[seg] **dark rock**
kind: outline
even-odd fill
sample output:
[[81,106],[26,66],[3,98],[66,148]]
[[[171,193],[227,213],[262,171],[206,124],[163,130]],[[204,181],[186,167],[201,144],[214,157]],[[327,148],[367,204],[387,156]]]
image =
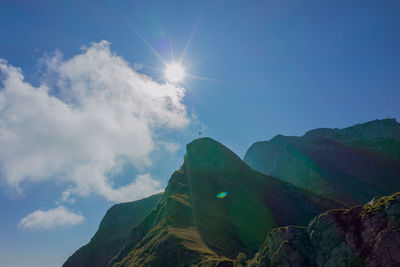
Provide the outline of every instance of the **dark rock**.
[[369,266],[373,267],[392,266],[400,266],[400,212],[398,208],[400,201],[400,192],[387,197],[375,198],[363,207],[357,207],[349,209],[330,210],[316,217],[310,222],[307,231],[301,228],[295,227],[282,228],[271,231],[268,235],[264,244],[252,262],[256,266]]
[[256,262],[258,262],[259,266],[311,266],[312,261],[315,256],[314,254],[306,228],[294,226],[290,226],[288,227],[283,227],[272,230],[268,235],[260,250],[256,256]]

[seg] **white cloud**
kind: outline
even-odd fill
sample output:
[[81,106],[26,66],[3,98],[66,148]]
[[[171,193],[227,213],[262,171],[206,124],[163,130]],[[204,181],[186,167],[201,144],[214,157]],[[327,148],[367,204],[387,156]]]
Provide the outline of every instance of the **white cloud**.
[[182,147],[178,144],[169,142],[160,142],[159,144],[164,147],[165,150],[171,153],[175,153]]
[[55,229],[61,227],[71,226],[79,224],[84,221],[84,217],[80,214],[72,212],[63,206],[59,206],[56,208],[45,211],[43,210],[37,210],[31,213],[22,219],[21,220],[18,225],[18,228],[24,230],[28,229],[35,230],[44,230]]
[[61,201],[62,202],[71,203],[69,204],[74,204],[76,200],[77,199],[71,198],[72,188],[71,186],[66,189],[66,190],[62,192]]
[[106,186],[102,189],[105,190],[101,192],[106,198],[111,200],[115,202],[125,202],[134,199],[140,199],[155,193],[161,192],[160,186],[160,182],[151,178],[149,174],[144,174],[142,175],[138,175],[135,180],[131,183],[127,185],[119,187],[118,189],[114,189]]
[[186,127],[189,121],[183,101],[184,89],[170,84],[161,84],[144,75],[139,74],[125,61],[111,52],[107,41],[101,41],[83,49],[82,53],[65,61],[58,51],[54,56],[45,58],[48,70],[45,80],[38,88],[25,81],[21,69],[12,66],[0,58],[0,112],[0,178],[11,187],[21,191],[21,185],[46,180],[57,180],[72,185],[63,192],[62,200],[67,202],[71,194],[87,196],[93,193],[100,194],[108,200],[116,202],[134,200],[160,191],[160,183],[147,174],[138,176],[131,184],[116,189],[108,174],[120,172],[124,163],[129,163],[142,172],[152,164],[149,154],[159,148],[172,152],[179,147],[162,138],[158,133],[162,130],[174,130]]

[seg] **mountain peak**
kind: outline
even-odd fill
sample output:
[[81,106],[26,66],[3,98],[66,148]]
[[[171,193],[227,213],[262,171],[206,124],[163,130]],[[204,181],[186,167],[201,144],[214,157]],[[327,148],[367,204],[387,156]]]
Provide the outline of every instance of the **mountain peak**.
[[246,164],[232,151],[228,148],[217,141],[213,139],[208,137],[203,137],[205,138],[200,138],[193,141],[187,145],[186,163],[189,164],[191,169],[203,170],[212,171],[222,170],[229,171],[235,171],[239,168],[248,168]]
[[[180,169],[174,172],[162,197],[151,212],[133,229],[121,248],[107,265],[112,267],[129,266],[212,266],[207,261],[223,261],[233,262],[239,253],[244,253],[251,256],[257,251],[264,240],[265,235],[272,229],[278,226],[291,225],[305,225],[311,218],[328,209],[344,207],[340,203],[321,197],[269,176],[265,176],[252,170],[236,155],[229,149],[220,143],[210,138],[199,138],[188,144],[184,163]],[[221,191],[226,197],[220,199]],[[73,266],[87,266],[76,264]]]
[[209,137],[203,137],[195,139],[193,141],[187,144],[187,148],[195,146],[222,146],[222,144],[215,140]]

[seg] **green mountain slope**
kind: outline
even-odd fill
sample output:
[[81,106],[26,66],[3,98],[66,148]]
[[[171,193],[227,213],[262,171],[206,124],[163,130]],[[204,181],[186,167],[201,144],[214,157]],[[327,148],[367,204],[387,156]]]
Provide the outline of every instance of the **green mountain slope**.
[[388,195],[400,190],[400,124],[393,119],[377,120],[342,129],[320,129],[312,130],[300,137],[288,137],[279,135],[268,141],[254,143],[245,154],[244,160],[250,167],[265,174],[271,175],[301,187],[330,198],[337,199],[350,205],[362,204],[378,195]]
[[[264,175],[250,169],[244,162],[225,146],[209,138],[200,138],[187,145],[187,153],[182,167],[173,174],[165,191],[157,206],[134,230],[120,253],[110,262],[109,266],[190,266],[195,265],[210,266],[218,262],[230,263],[241,251],[251,256],[256,252],[264,240],[267,233],[272,229],[278,226],[291,225],[306,225],[312,217],[328,209],[345,207],[343,205],[269,176]],[[226,197],[222,198],[215,197],[222,192],[227,192]]]
[[147,198],[126,203],[116,204],[109,209],[101,222],[98,230],[88,244],[85,245],[78,250],[64,263],[63,267],[78,267],[82,266],[91,267],[97,267],[106,266],[113,256],[117,254],[122,247],[129,236],[132,229],[140,223],[143,219],[155,206],[158,200],[162,197],[161,193]]

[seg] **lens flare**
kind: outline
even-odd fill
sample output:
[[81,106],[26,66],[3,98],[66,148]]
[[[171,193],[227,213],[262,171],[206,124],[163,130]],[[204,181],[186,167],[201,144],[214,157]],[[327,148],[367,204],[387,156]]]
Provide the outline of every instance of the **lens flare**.
[[226,197],[228,193],[227,191],[223,192],[222,192],[216,195],[217,198],[222,199]]

